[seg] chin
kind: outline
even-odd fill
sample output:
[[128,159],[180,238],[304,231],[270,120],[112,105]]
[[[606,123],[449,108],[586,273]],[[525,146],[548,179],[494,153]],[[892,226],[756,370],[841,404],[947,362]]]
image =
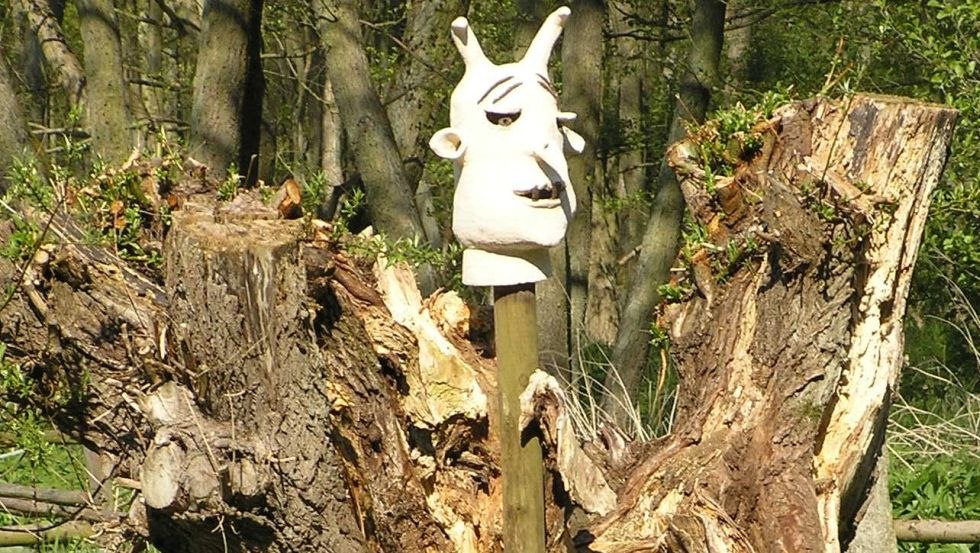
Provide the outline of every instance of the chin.
[[461,210],[458,204],[453,214],[453,231],[460,243],[465,246],[505,254],[507,249],[522,250],[549,248],[559,244],[564,237],[568,222],[565,213],[561,207],[547,208],[533,207],[518,201],[513,201],[503,205],[472,205]]
[[497,223],[492,231],[471,225],[454,225],[454,232],[461,244],[466,247],[475,248],[498,253],[507,253],[508,250],[519,251],[548,248],[552,247],[560,243],[565,234],[566,225],[554,225],[547,228],[538,228],[531,231],[516,224],[502,226]]

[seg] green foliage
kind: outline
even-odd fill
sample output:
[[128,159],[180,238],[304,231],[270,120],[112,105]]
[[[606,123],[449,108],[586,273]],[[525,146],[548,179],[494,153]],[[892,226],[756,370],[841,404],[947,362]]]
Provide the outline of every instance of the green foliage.
[[30,206],[42,209],[50,209],[54,201],[54,193],[52,187],[48,184],[47,179],[43,176],[36,163],[16,158],[11,169],[10,185],[3,198],[7,201],[17,199],[25,202]]
[[28,259],[33,253],[39,232],[36,224],[32,221],[22,217],[16,216],[12,218],[13,228],[11,234],[6,243],[0,244],[0,257],[16,261]]
[[684,286],[677,284],[667,283],[657,287],[657,293],[662,300],[669,302],[679,302],[686,298],[692,290],[689,286]]
[[462,248],[456,241],[451,241],[442,249],[436,249],[419,237],[397,239],[393,241],[382,235],[366,236],[351,234],[350,227],[351,221],[359,214],[366,204],[366,197],[362,189],[356,189],[342,201],[338,209],[338,213],[333,222],[333,231],[334,239],[342,242],[346,250],[355,256],[371,261],[383,256],[389,264],[405,263],[416,269],[424,265],[431,267],[436,272],[440,282],[449,289],[463,291],[461,276]]
[[301,192],[301,202],[304,213],[315,214],[318,210],[321,202],[327,193],[328,187],[325,174],[321,171],[317,171],[303,181]]
[[703,168],[708,172],[708,182],[713,184],[715,176],[730,176],[737,165],[751,159],[762,147],[762,130],[756,126],[767,118],[767,111],[771,117],[772,106],[775,102],[774,96],[751,108],[746,108],[740,101],[731,106],[715,111],[710,119],[700,126],[689,131],[698,149],[699,159]]
[[238,171],[236,163],[230,164],[227,173],[227,177],[219,185],[217,191],[217,198],[221,201],[232,201],[237,194],[240,182],[242,178]]
[[909,519],[920,518],[926,519],[967,520],[980,518],[980,496],[977,492],[980,488],[980,472],[974,467],[978,459],[963,452],[949,457],[934,459],[925,464],[918,464],[914,471],[901,470],[901,464],[894,472],[891,482],[891,496],[895,505],[893,510],[896,517]]
[[[960,453],[947,457],[937,458],[917,463],[912,468],[893,462],[889,481],[894,517],[904,519],[974,520],[980,518],[980,472],[977,468],[978,457]],[[940,553],[970,553],[971,547],[965,544],[932,544],[902,543],[899,550],[903,552]]]
[[[15,437],[9,451],[0,450],[0,481],[59,489],[84,489],[87,481],[86,470],[82,461],[82,446],[64,444],[50,441],[48,424],[37,419],[35,415],[31,414],[14,418],[14,426],[4,428],[4,432],[12,432]],[[103,550],[83,540],[73,539],[46,543],[38,547],[38,551],[50,553],[95,553]],[[39,523],[58,523],[56,518],[37,518],[17,516],[0,510],[0,526]]]
[[9,361],[5,358],[7,346],[4,342],[0,342],[0,390],[5,395],[11,398],[18,399],[23,399],[28,397],[32,389],[31,383],[22,372],[19,365]]

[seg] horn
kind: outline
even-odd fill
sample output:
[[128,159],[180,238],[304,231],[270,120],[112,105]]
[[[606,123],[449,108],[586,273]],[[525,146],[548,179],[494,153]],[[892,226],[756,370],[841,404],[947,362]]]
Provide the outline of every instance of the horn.
[[535,67],[538,72],[546,74],[548,61],[554,44],[562,32],[563,26],[571,11],[567,6],[562,6],[548,16],[529,46],[521,62],[530,64]]
[[451,33],[453,41],[464,61],[464,64],[468,67],[474,65],[490,63],[483,51],[473,31],[465,17],[458,17],[451,23]]

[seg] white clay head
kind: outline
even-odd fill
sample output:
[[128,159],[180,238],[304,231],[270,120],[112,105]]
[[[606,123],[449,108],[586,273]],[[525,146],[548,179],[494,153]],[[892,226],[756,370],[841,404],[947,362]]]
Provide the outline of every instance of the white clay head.
[[[465,73],[451,95],[450,126],[435,133],[429,143],[435,154],[454,161],[456,181],[453,212],[453,231],[463,246],[497,254],[527,256],[529,250],[539,250],[559,244],[577,205],[569,179],[565,153],[580,153],[585,145],[583,139],[564,125],[576,115],[558,110],[558,95],[548,76],[548,58],[571,10],[563,6],[549,15],[521,60],[514,63],[497,65],[489,61],[465,18],[457,18],[451,25],[452,38],[465,62]],[[464,282],[475,280],[468,277],[464,259]],[[521,278],[514,283],[533,281]]]

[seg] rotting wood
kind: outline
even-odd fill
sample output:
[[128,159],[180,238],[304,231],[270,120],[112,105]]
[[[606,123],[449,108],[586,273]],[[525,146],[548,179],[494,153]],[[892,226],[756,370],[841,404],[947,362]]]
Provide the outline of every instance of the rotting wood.
[[[903,363],[904,349],[903,322],[906,300],[933,190],[937,185],[945,163],[957,112],[947,108],[913,103],[886,97],[858,96],[842,109],[825,104],[812,113],[821,124],[815,126],[807,171],[823,180],[851,182],[865,190],[857,198],[875,198],[889,208],[867,216],[874,229],[865,243],[854,317],[848,354],[840,375],[814,462],[817,480],[822,484],[817,491],[827,553],[839,550],[838,536],[849,531],[838,526],[839,518],[850,519],[861,505],[868,478],[883,440],[890,396],[894,390]],[[844,202],[853,202],[855,198],[849,195]]]
[[96,522],[118,521],[123,517],[124,513],[111,513],[80,506],[56,504],[33,499],[0,498],[0,511],[30,516],[61,517]]
[[[858,96],[841,102],[820,99],[786,106],[760,128],[764,145],[752,162],[707,188],[697,157],[697,133],[668,152],[693,215],[707,228],[713,246],[744,248],[749,238],[758,246],[725,275],[709,264],[707,274],[691,280],[704,287],[686,301],[670,306],[660,322],[670,333],[681,388],[673,434],[648,453],[620,490],[618,507],[579,538],[593,551],[635,551],[656,549],[755,551],[838,552],[850,529],[838,525],[839,520],[851,521],[864,496],[865,466],[879,446],[889,391],[897,375],[901,353],[901,322],[908,283],[928,206],[928,195],[938,181],[950,140],[955,111],[901,99]],[[839,197],[830,181],[850,184],[862,191],[860,197]],[[818,214],[813,201],[833,207]]]
[[520,398],[521,413],[519,426],[523,431],[531,421],[537,420],[546,443],[552,450],[563,487],[573,500],[587,512],[592,514],[605,515],[616,506],[616,495],[605,480],[603,473],[583,449],[575,433],[562,387],[554,377],[539,370],[530,375],[528,384]]

